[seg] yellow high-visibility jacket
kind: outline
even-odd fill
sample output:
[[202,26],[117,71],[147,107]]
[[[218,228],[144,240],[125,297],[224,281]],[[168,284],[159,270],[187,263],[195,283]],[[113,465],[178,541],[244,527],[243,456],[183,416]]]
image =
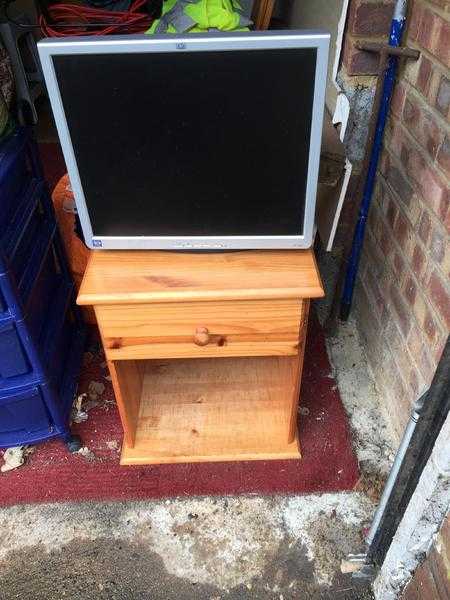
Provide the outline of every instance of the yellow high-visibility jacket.
[[225,31],[238,30],[246,30],[251,21],[242,14],[242,8],[238,1],[234,0],[164,0],[161,18],[155,21],[146,33],[150,34],[169,33],[204,32],[213,29]]

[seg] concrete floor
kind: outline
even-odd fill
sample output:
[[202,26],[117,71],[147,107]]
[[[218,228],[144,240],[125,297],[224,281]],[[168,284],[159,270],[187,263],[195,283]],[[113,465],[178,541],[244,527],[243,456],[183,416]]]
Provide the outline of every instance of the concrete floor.
[[392,449],[378,409],[376,392],[370,379],[355,329],[350,322],[328,346],[336,378],[355,433],[355,447],[363,473],[357,491],[345,493],[282,497],[180,498],[162,501],[41,505],[0,508],[0,600],[19,598],[36,600],[171,599],[215,600],[222,599],[305,599],[362,600],[372,597],[368,584],[340,574],[340,561],[349,553],[364,549],[364,530],[370,523],[379,491],[392,457]]
[[178,499],[160,502],[67,504],[9,508],[1,512],[0,527],[2,534],[0,599],[27,598],[35,600],[78,599],[220,599],[371,598],[367,585],[354,585],[348,576],[339,575],[339,560],[349,552],[362,548],[362,530],[373,507],[363,495],[352,494],[261,498],[254,497]]

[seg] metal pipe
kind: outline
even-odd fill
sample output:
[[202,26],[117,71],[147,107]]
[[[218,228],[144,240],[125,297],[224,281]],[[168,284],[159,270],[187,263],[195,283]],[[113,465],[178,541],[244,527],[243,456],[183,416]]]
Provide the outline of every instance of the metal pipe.
[[380,53],[386,51],[390,56],[405,57],[417,60],[421,53],[417,50],[405,47],[393,47],[387,46],[381,43],[373,42],[358,41],[355,43],[355,47],[361,50],[376,53]]
[[[420,414],[414,409],[411,415],[395,457],[392,467],[374,516],[371,527],[367,535],[366,540],[367,545],[370,546],[378,530],[387,505],[393,489],[397,481],[398,475],[402,466],[404,457],[409,446]],[[423,395],[418,401],[418,403],[423,402]]]
[[[359,214],[355,228],[352,246],[347,267],[340,310],[340,316],[342,320],[347,320],[350,312],[359,263],[364,240],[365,229],[374,187],[379,159],[381,153],[384,131],[397,70],[397,56],[388,56],[381,51],[380,56],[380,64],[383,60],[383,54],[387,63],[382,86],[377,91],[381,96],[380,109],[376,118],[376,124],[367,172]],[[395,7],[389,35],[389,46],[396,47],[400,45],[406,22],[407,0],[397,0]]]
[[412,497],[424,468],[428,461],[437,438],[450,410],[450,336],[449,336],[430,387],[420,398],[414,407],[412,414],[396,456],[393,467],[384,490],[369,533],[367,539],[368,547],[366,561],[381,566],[400,522]]

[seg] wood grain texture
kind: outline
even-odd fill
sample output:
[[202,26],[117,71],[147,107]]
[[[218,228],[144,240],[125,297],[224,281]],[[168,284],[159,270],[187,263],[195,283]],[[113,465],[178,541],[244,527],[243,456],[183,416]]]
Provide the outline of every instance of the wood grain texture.
[[153,358],[151,359],[168,358],[220,358],[246,356],[250,357],[267,356],[298,356],[298,342],[269,341],[265,342],[247,342],[233,341],[224,346],[212,345],[200,347],[192,343],[153,343],[149,344],[146,338],[121,338],[119,347],[108,348],[108,344],[114,345],[117,340],[106,340],[105,351],[108,360],[124,360]]
[[119,412],[124,432],[124,442],[129,447],[133,447],[135,442],[135,438],[138,422],[143,380],[143,373],[136,361],[123,361],[113,362],[108,360],[108,366]]
[[255,29],[260,30],[265,30],[269,27],[273,12],[275,3],[275,0],[255,0],[252,15],[252,19],[254,23]]
[[134,447],[124,444],[121,464],[140,464],[284,458],[296,458],[300,456],[297,437],[289,441],[289,427],[293,397],[296,392],[295,370],[294,363],[298,358],[254,358],[196,360],[145,361],[145,371],[139,416]]
[[291,411],[289,429],[289,439],[292,440],[297,436],[297,426],[298,408],[300,397],[300,390],[302,374],[305,348],[309,313],[310,300],[303,300],[303,303],[301,313],[301,320],[299,325],[298,340],[298,357],[296,361],[293,361],[293,366],[294,370],[293,379],[295,381],[296,389],[293,395],[293,401],[291,407]]
[[186,253],[151,251],[92,251],[77,300],[79,305],[99,305],[123,303],[148,303],[229,300],[316,298],[324,295],[313,252],[309,249],[288,251],[254,251],[211,253]]
[[[297,353],[299,325],[302,319],[302,302],[298,300],[258,300],[252,301],[199,302],[144,304],[105,305],[96,307],[106,352],[110,359],[142,358],[235,356],[280,355],[293,355]],[[206,343],[199,344],[197,338],[197,329],[207,330]]]
[[79,294],[78,304],[94,304],[125,434],[121,464],[147,464],[158,463],[296,458],[300,457],[296,420],[309,298],[323,296],[323,291],[312,250],[299,251],[255,251],[209,254],[125,251],[92,252]]

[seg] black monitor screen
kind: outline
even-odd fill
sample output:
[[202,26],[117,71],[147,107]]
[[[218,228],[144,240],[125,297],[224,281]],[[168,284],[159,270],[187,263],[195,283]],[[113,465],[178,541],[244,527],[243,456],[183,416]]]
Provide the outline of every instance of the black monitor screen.
[[302,235],[317,49],[302,49],[104,54],[57,55],[52,57],[94,236],[163,236]]

